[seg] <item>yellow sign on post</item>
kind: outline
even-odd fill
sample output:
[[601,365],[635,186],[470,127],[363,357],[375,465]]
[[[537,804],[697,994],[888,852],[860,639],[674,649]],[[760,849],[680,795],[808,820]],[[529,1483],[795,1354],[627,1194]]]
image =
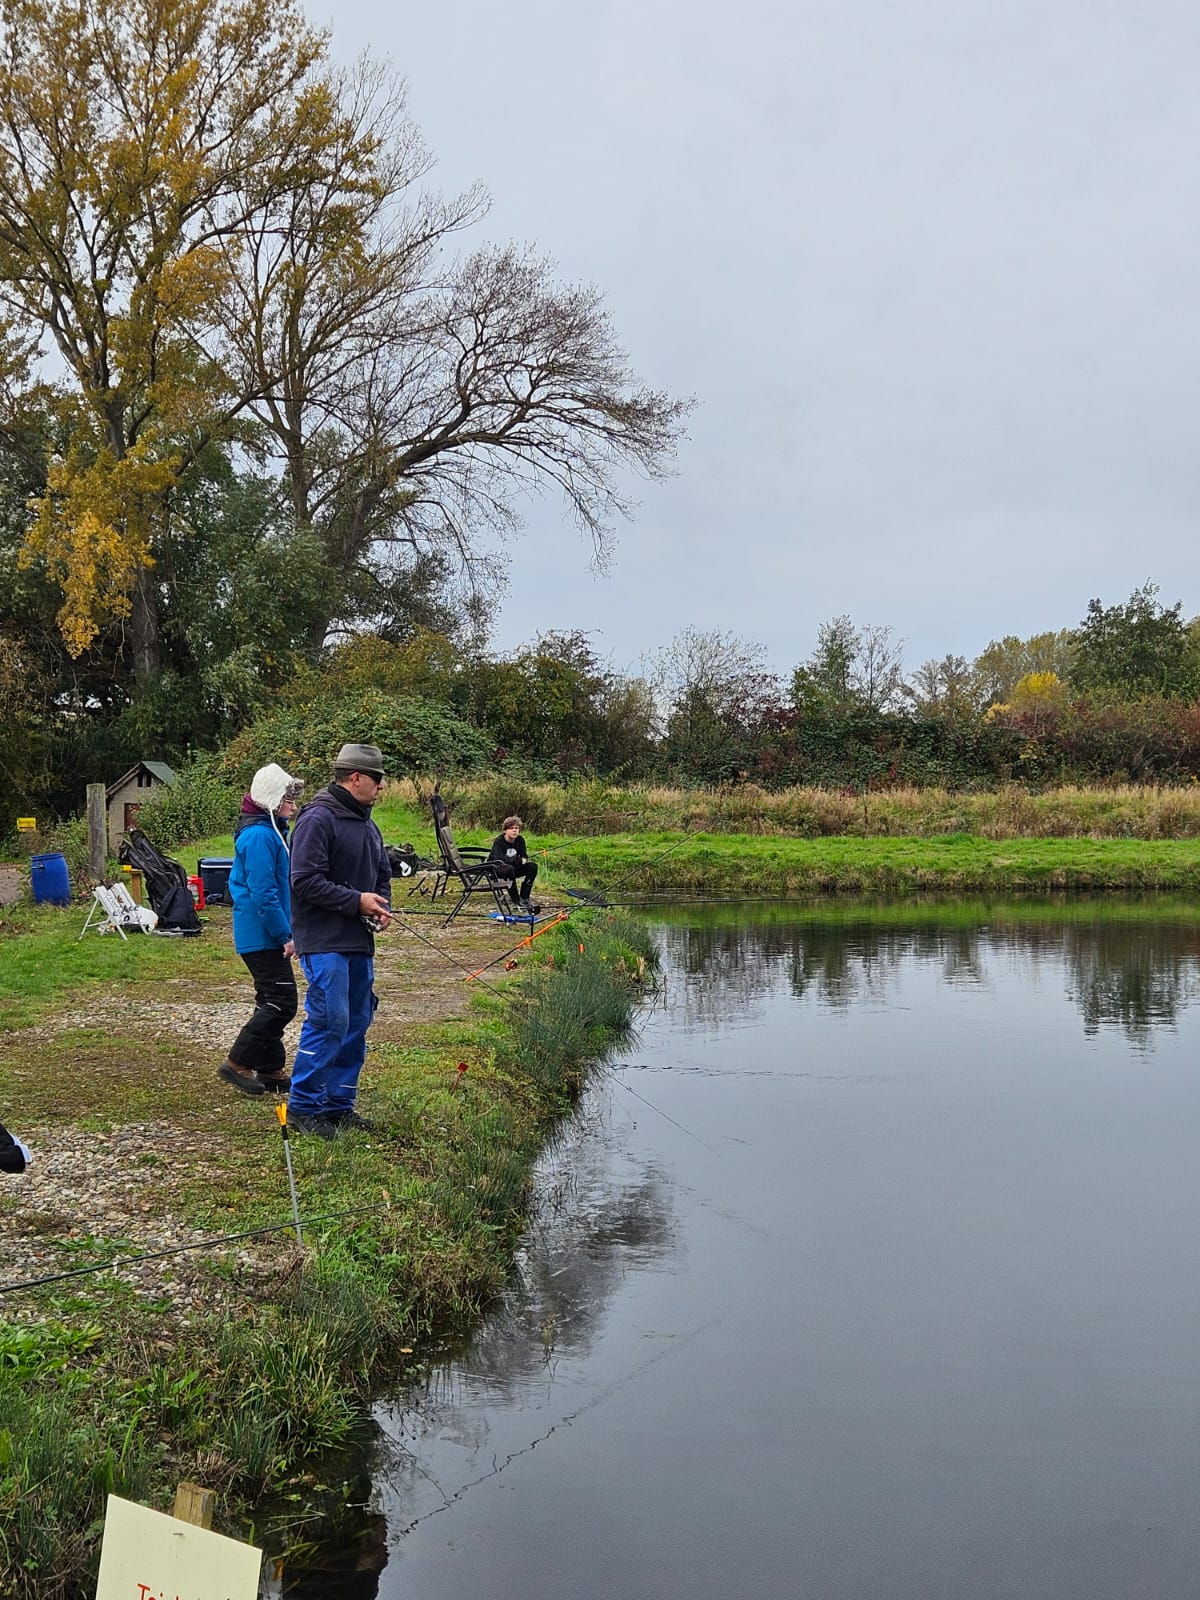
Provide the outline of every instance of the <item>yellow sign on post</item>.
[[16,826],[18,831],[37,831],[37,826],[36,819],[32,817],[18,817],[16,821]]
[[111,1495],[108,1499],[96,1595],[96,1600],[256,1600],[262,1559],[260,1549]]

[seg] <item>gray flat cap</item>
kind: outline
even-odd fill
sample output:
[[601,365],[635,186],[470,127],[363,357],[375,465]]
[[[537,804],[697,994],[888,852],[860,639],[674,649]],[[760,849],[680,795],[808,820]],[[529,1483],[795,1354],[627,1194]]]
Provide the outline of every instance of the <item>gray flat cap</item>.
[[341,747],[334,764],[338,769],[349,769],[369,773],[384,773],[384,763],[381,750],[374,745],[357,743],[346,743]]

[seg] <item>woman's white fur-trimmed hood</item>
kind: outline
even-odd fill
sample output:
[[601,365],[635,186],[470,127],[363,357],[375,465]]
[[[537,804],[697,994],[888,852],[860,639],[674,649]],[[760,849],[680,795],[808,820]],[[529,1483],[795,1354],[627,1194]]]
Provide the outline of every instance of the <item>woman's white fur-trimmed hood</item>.
[[294,798],[304,786],[303,781],[295,779],[277,764],[271,763],[259,769],[255,774],[250,786],[249,794],[252,801],[265,810],[275,813],[286,798]]

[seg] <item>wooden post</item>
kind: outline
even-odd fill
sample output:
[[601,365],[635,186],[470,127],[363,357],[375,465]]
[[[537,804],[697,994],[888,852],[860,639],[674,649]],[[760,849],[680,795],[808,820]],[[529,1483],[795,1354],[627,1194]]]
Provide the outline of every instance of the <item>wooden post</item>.
[[89,871],[94,880],[101,882],[104,877],[108,848],[106,789],[102,783],[87,784],[88,858]]
[[205,1529],[211,1529],[213,1521],[215,1492],[191,1482],[181,1482],[177,1488],[172,1514],[174,1518]]

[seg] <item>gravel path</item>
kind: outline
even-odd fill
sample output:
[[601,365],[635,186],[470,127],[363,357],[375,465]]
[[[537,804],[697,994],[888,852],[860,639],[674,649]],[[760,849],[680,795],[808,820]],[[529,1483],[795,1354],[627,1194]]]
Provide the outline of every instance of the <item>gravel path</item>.
[[[209,1236],[175,1221],[168,1200],[173,1185],[189,1181],[211,1147],[211,1134],[184,1136],[177,1124],[166,1122],[130,1123],[106,1133],[87,1132],[65,1125],[25,1131],[25,1141],[36,1154],[24,1175],[5,1184],[0,1222],[0,1287],[65,1271],[101,1259],[100,1247],[119,1257],[195,1244]],[[198,1251],[120,1268],[120,1282],[142,1298],[161,1303],[177,1324],[213,1304],[214,1280],[206,1264],[207,1252]],[[232,1297],[240,1298],[278,1268],[280,1235],[235,1243],[221,1253],[226,1269],[232,1260],[238,1270],[224,1282]],[[19,1294],[3,1307],[6,1317],[37,1319],[33,1301]],[[96,1246],[100,1241],[119,1242],[119,1249]],[[78,1279],[81,1289],[101,1274]]]

